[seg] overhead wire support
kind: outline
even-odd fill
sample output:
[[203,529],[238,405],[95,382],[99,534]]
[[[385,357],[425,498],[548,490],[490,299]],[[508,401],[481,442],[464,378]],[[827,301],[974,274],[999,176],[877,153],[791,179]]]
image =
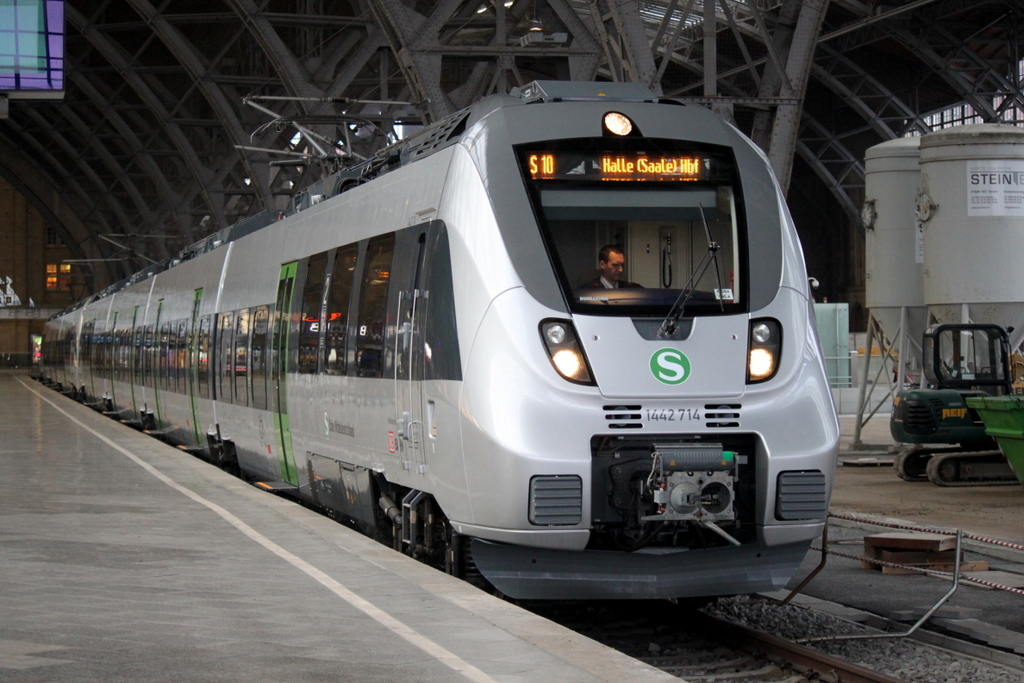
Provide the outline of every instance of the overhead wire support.
[[265,96],[249,96],[242,99],[244,103],[255,100],[264,101],[302,101],[328,103],[353,104],[385,105],[402,106],[419,106],[415,103],[406,101],[388,100],[371,100],[336,96],[324,97],[273,96],[267,95]]

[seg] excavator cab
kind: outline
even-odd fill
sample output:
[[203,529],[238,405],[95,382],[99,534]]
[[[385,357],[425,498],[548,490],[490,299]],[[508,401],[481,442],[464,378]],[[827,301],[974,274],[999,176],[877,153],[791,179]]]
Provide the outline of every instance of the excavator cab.
[[937,389],[951,389],[968,392],[981,392],[987,395],[1003,395],[1011,392],[1011,381],[1009,355],[1009,341],[1007,333],[1002,327],[996,325],[944,324],[930,327],[925,333],[923,339],[923,366],[926,379],[931,386]]
[[895,441],[909,446],[899,452],[894,463],[898,476],[907,481],[929,480],[943,486],[981,485],[1017,481],[995,441],[985,433],[984,423],[974,410],[967,405],[966,398],[977,396],[997,396],[1011,393],[1010,348],[1007,331],[998,325],[984,324],[943,324],[930,327],[923,336],[923,366],[927,387],[906,389],[893,401],[889,431]]

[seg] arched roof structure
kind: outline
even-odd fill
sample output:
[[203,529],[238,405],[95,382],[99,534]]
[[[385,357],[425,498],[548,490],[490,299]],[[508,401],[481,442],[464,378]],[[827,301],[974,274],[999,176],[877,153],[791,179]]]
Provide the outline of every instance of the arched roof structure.
[[[1021,122],[1022,2],[1015,0],[434,0],[66,0],[66,95],[61,101],[12,100],[0,128],[0,171],[37,207],[79,259],[104,265],[97,286],[169,257],[215,231],[265,209],[283,209],[295,193],[340,166],[368,156],[412,127],[433,121],[484,96],[538,79],[639,81],[663,95],[705,104],[731,120],[765,150],[788,192],[808,252],[844,233],[843,245],[855,244],[863,192],[863,157],[866,147],[903,135],[926,133],[951,119]],[[837,289],[856,287],[855,273],[829,275]]]

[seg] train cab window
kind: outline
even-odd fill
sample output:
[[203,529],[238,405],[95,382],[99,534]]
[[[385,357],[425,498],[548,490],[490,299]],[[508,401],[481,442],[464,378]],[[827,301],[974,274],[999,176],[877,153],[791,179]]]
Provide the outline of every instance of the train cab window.
[[259,409],[266,410],[268,406],[267,401],[267,350],[269,311],[269,306],[260,306],[255,311],[253,318],[253,325],[250,355],[251,382],[252,388],[252,407]]
[[317,373],[322,328],[321,319],[321,311],[323,307],[323,291],[328,255],[326,251],[309,257],[305,283],[302,294],[302,306],[298,342],[298,373]]
[[350,245],[338,249],[325,312],[325,328],[323,362],[324,373],[334,375],[344,375],[347,371],[347,356],[346,347],[349,306],[357,260],[358,250],[357,245]]
[[356,344],[356,374],[360,377],[382,377],[388,290],[391,272],[391,265],[395,242],[394,233],[371,239],[368,245],[361,291]]
[[232,393],[233,375],[232,371],[233,359],[232,333],[233,329],[233,317],[231,313],[219,314],[218,337],[218,351],[216,355],[218,383],[217,392],[218,401],[232,403]]
[[544,230],[549,252],[573,312],[602,315],[664,316],[675,302],[688,295],[686,315],[700,315],[743,311],[744,267],[742,203],[731,152],[717,148],[646,138],[560,141],[520,150],[521,167]]
[[211,330],[211,318],[208,314],[200,318],[196,350],[197,376],[199,397],[211,399],[209,358]]
[[248,385],[248,349],[250,312],[246,309],[238,312],[235,323],[233,368],[234,386],[234,400],[237,405],[247,406],[249,402]]

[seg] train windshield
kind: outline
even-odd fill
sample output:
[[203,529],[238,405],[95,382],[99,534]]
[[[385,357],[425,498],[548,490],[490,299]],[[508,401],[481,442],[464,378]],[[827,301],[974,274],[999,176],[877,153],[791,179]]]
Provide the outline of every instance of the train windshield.
[[683,144],[668,140],[602,138],[553,142],[518,149],[521,165],[552,261],[572,310],[577,313],[639,316],[664,315],[680,297],[687,297],[686,315],[734,312],[744,309],[742,210],[734,164],[728,150]]

